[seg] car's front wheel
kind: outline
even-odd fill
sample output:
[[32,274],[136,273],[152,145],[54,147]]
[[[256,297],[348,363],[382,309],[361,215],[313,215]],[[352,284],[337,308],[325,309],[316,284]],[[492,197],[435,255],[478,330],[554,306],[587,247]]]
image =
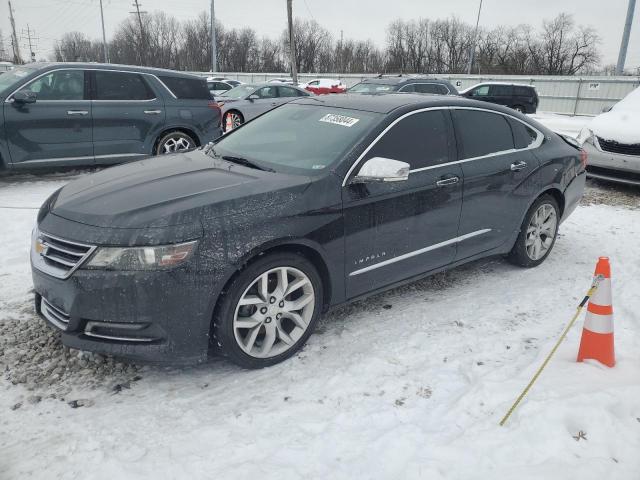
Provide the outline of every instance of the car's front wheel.
[[251,264],[237,276],[225,290],[214,315],[213,326],[213,336],[214,348],[233,362],[245,368],[262,368],[278,363],[288,358],[301,348],[313,331],[322,307],[323,289],[321,279],[312,263],[302,256],[294,253],[277,253],[262,258]]
[[542,263],[550,253],[555,243],[560,219],[558,203],[551,195],[542,195],[533,204],[528,211],[515,244],[507,257],[510,262],[525,267],[534,267]]

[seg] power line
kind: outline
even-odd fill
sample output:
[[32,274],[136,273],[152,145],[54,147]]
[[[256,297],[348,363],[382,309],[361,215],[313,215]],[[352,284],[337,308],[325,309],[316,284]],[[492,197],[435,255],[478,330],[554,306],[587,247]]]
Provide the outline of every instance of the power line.
[[35,62],[36,57],[35,53],[34,44],[39,38],[32,36],[36,32],[30,28],[29,24],[27,24],[26,33],[24,28],[22,29],[22,33],[21,37],[24,42],[26,34],[26,41],[27,39],[30,55],[30,61]]

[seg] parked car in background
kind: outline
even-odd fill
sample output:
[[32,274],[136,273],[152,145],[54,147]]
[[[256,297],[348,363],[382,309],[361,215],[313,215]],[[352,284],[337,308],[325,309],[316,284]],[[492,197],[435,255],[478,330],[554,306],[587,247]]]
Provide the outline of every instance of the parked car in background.
[[532,114],[537,112],[539,100],[535,87],[531,85],[500,82],[483,82],[460,92],[460,95],[477,100],[488,102],[509,107],[522,113]]
[[458,93],[455,87],[448,81],[425,76],[406,76],[402,75],[388,76],[380,76],[372,78],[367,78],[347,90],[349,93],[372,94],[391,93],[395,92],[402,93],[417,93],[447,95],[457,95]]
[[597,116],[581,131],[578,137],[578,141],[587,152],[589,156],[587,171],[590,177],[627,184],[640,185],[640,88],[636,88],[607,112]]
[[209,147],[151,161],[135,162],[84,177],[53,193],[41,207],[33,235],[31,255],[36,311],[61,334],[62,343],[73,348],[156,362],[191,363],[204,361],[211,347],[242,367],[257,368],[273,365],[295,354],[309,338],[322,312],[334,306],[490,255],[504,255],[517,266],[536,267],[551,254],[559,227],[579,203],[585,183],[583,152],[536,122],[507,108],[451,96],[346,94],[298,98],[223,136]]
[[242,83],[234,80],[220,79],[216,77],[207,77],[207,86],[211,94],[214,98],[239,85]]
[[292,78],[288,77],[277,77],[279,78],[274,78],[269,80],[268,83],[283,83],[291,85],[294,85],[295,83]]
[[148,156],[190,149],[214,140],[221,135],[219,107],[211,98],[204,78],[168,70],[95,63],[32,63],[18,67],[0,76],[0,104],[4,114],[0,116],[0,162],[7,168],[33,168],[41,166],[111,164]]
[[222,125],[225,132],[237,127],[261,114],[297,98],[312,95],[303,89],[292,85],[280,84],[276,82],[255,84],[243,84],[228,91],[218,97],[218,104],[222,110]]
[[329,79],[323,78],[313,80],[307,83],[301,84],[299,86],[317,95],[336,93],[346,93],[347,87],[340,80],[336,79]]
[[0,74],[1,74],[14,69],[15,67],[15,65],[11,62],[4,61],[0,62]]

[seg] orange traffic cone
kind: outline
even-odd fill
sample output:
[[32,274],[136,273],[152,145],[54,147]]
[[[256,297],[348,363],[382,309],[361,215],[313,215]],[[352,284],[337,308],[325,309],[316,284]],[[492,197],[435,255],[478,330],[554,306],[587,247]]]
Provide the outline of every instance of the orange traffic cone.
[[228,132],[232,130],[233,129],[233,125],[231,115],[227,115],[226,117],[225,124],[225,132]]
[[595,276],[600,275],[604,277],[594,295],[589,300],[577,359],[578,363],[585,359],[594,359],[610,367],[615,365],[613,314],[611,288],[611,271],[608,257],[600,257],[595,270]]

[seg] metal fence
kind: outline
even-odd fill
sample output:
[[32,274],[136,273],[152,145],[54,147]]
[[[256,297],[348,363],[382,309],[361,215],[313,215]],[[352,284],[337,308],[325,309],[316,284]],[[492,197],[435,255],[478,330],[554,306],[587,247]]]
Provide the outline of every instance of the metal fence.
[[[539,111],[576,115],[595,115],[610,107],[640,85],[640,77],[606,77],[602,76],[584,77],[569,76],[564,77],[491,75],[434,75],[434,77],[450,80],[460,91],[483,81],[496,81],[522,83],[535,86],[540,99]],[[290,76],[282,73],[212,73],[197,72],[201,76],[215,75],[238,80],[247,83],[268,81],[274,78]],[[365,74],[298,74],[301,82],[307,81],[318,78],[334,78],[339,79],[349,87],[366,78],[376,76]]]

